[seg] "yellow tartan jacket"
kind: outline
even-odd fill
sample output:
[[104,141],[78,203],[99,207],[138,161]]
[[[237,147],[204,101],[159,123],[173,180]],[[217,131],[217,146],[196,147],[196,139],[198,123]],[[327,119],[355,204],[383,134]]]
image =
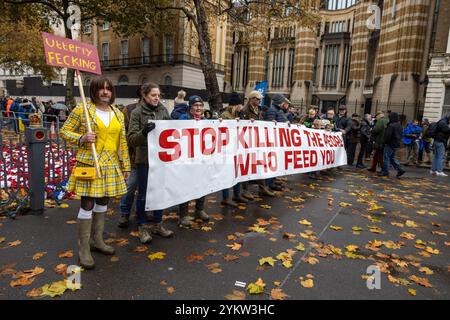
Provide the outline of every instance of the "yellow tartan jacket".
[[[76,145],[79,147],[76,158],[77,162],[83,163],[94,167],[94,160],[90,144],[85,143],[80,145],[79,140],[87,131],[84,112],[82,104],[80,104],[71,112],[60,131],[62,138],[66,140],[68,143]],[[122,112],[114,106],[111,106],[114,112],[122,126],[120,137],[118,155],[122,172],[127,172],[131,171],[131,167],[129,158],[128,147],[126,137],[126,131],[124,121],[124,116]],[[94,133],[98,131],[98,124],[95,116],[96,106],[92,103],[88,103],[87,106],[90,117],[91,128]]]

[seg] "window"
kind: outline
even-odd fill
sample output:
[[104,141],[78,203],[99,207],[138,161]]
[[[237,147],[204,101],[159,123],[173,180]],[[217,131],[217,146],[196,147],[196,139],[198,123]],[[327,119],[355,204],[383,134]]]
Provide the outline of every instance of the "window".
[[342,69],[341,82],[341,87],[346,89],[349,78],[350,64],[351,57],[352,47],[347,44],[344,48],[344,64]]
[[128,83],[129,81],[127,76],[125,75],[123,75],[119,77],[118,84],[120,86],[124,86],[128,85]]
[[317,85],[317,71],[319,70],[320,56],[319,57],[320,52],[318,48],[316,48],[315,51],[315,59],[313,73],[313,84],[316,85]]
[[90,20],[83,23],[83,34],[91,34],[92,32],[92,23]]
[[102,57],[103,65],[106,66],[109,64],[109,43],[102,43]]
[[326,87],[336,87],[337,83],[338,70],[339,66],[339,45],[326,45],[325,48],[324,64],[322,84]]
[[241,83],[243,88],[245,88],[247,84],[248,72],[248,65],[249,59],[248,48],[244,48],[243,51],[243,74],[242,81]]
[[146,37],[142,39],[141,48],[141,52],[142,62],[143,64],[147,64],[150,63],[150,39]]
[[172,85],[172,80],[171,76],[167,75],[168,76],[165,76],[164,80],[164,84],[170,86]]
[[328,10],[339,10],[347,8],[352,6],[356,4],[358,2],[355,0],[327,0],[327,2],[324,2],[327,4],[326,7]]
[[280,49],[274,49],[273,54],[272,80],[272,87],[276,88],[278,87],[282,87],[284,86],[285,62],[286,52],[287,48],[284,48]]
[[293,79],[293,75],[295,58],[295,49],[290,47],[288,55],[289,56],[288,65],[288,77],[287,84],[289,87],[292,86]]
[[120,46],[120,61],[121,65],[128,65],[128,40],[122,40]]
[[173,53],[174,52],[173,37],[170,35],[165,35],[164,38],[165,45],[164,46],[164,51],[165,57],[167,62],[173,62],[174,58]]
[[105,21],[107,20],[103,21],[102,28],[103,31],[105,31],[109,30],[110,26],[110,25],[109,21]]

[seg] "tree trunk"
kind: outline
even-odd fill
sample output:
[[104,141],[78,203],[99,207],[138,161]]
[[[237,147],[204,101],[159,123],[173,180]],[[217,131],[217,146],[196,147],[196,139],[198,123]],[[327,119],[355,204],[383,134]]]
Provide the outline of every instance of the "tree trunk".
[[211,41],[209,35],[209,31],[207,18],[204,6],[203,5],[202,0],[194,0],[197,16],[197,22],[196,26],[199,38],[199,42],[198,46],[200,57],[200,64],[204,75],[206,88],[209,93],[209,103],[211,111],[219,111],[223,108],[222,99],[212,58],[211,47]]

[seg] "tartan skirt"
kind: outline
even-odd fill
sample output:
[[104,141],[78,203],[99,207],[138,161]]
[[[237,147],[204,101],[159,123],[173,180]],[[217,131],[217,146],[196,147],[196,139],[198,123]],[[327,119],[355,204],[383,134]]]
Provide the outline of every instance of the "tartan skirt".
[[[96,177],[96,179],[91,181],[78,179],[72,174],[69,179],[68,187],[68,191],[76,194],[80,196],[97,198],[110,197],[116,197],[121,196],[127,193],[126,183],[123,176],[117,156],[117,155],[107,151],[103,151],[99,158],[99,164],[102,177]],[[93,167],[78,161],[73,169],[74,171],[76,167]]]

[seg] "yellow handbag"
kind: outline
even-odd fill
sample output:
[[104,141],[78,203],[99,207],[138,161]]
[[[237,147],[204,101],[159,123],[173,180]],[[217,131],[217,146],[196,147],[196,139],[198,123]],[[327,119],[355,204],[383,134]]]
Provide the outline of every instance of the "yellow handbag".
[[76,179],[83,180],[87,180],[91,181],[96,179],[96,171],[95,167],[76,167],[73,173]]

